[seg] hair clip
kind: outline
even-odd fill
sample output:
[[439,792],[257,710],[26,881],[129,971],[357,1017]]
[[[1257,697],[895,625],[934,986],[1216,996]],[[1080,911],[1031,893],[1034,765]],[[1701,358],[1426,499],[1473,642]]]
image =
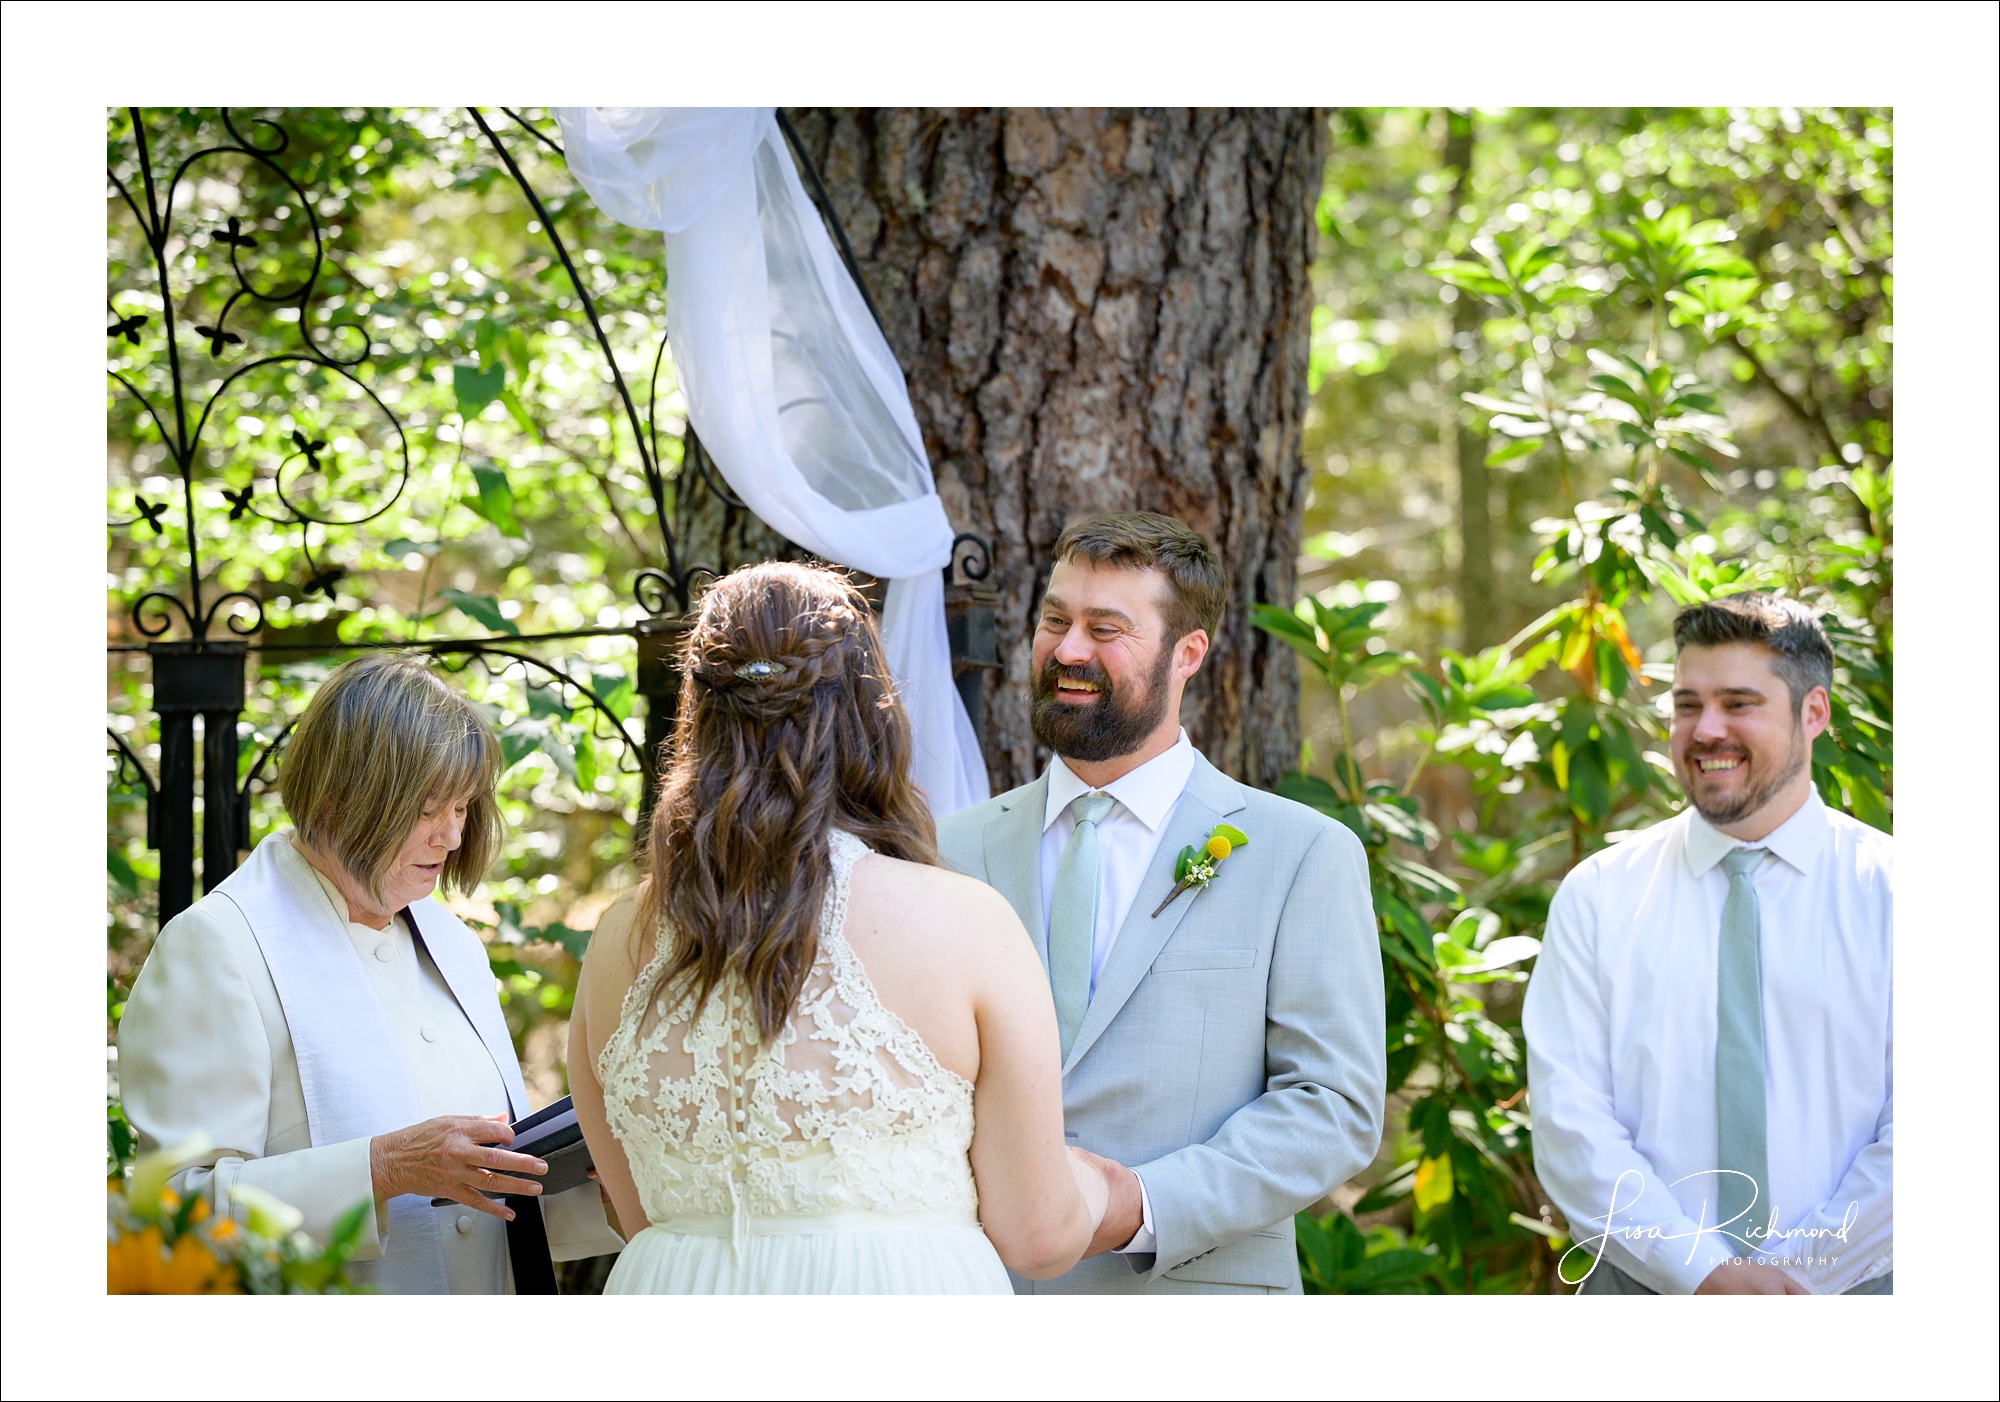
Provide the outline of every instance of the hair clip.
[[787,669],[780,663],[765,659],[757,659],[745,663],[734,669],[734,674],[741,678],[758,681],[769,680],[784,674]]

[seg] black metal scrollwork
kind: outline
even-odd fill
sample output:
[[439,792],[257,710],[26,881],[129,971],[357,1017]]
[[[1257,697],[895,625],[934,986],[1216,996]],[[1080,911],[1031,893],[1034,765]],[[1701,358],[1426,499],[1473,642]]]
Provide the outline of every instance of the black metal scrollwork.
[[[151,258],[161,304],[161,329],[173,402],[167,413],[118,368],[108,372],[150,418],[181,480],[180,524],[188,553],[187,599],[152,591],[133,602],[132,623],[145,637],[160,638],[172,625],[166,602],[172,602],[194,641],[205,640],[223,604],[243,600],[253,605],[248,627],[241,612],[228,615],[228,627],[240,636],[258,631],[264,621],[258,600],[237,592],[206,601],[195,488],[203,442],[216,409],[247,374],[276,367],[301,366],[333,374],[358,392],[352,401],[371,407],[394,433],[394,478],[379,501],[336,516],[301,498],[296,486],[307,477],[330,483],[332,460],[325,436],[300,428],[291,434],[295,450],[271,469],[277,511],[260,509],[256,469],[245,484],[223,488],[231,523],[249,514],[299,529],[312,587],[329,592],[338,575],[312,559],[307,527],[357,526],[388,511],[406,487],[411,463],[407,437],[398,416],[355,372],[367,359],[371,342],[362,323],[350,317],[329,320],[316,340],[309,315],[328,256],[314,201],[278,161],[291,142],[284,129],[271,119],[255,118],[250,129],[265,136],[262,143],[243,134],[226,108],[219,118],[230,140],[202,147],[179,162],[162,186],[154,172],[143,114],[134,107],[129,113],[142,185],[136,193],[114,168],[108,178],[140,227]],[[279,182],[286,206],[302,213],[311,244],[310,264],[294,282],[270,282],[246,256],[264,245],[239,214],[209,232],[211,241],[225,249],[234,287],[210,322],[192,327],[218,361],[246,341],[228,326],[243,304],[293,309],[298,348],[255,357],[225,374],[196,409],[176,329],[177,302],[169,285],[169,248],[180,189],[198,163],[230,155],[252,162]],[[150,317],[121,313],[112,301],[109,335],[137,346]],[[159,536],[169,504],[138,499],[139,517],[112,525],[126,528],[142,520]],[[350,333],[359,339],[352,354],[340,353],[337,342]]]
[[[992,567],[992,551],[990,543],[982,537],[971,533],[960,533],[953,539],[950,556],[944,569],[945,583],[953,583],[954,572],[962,573],[968,581],[983,582],[990,576]],[[966,547],[971,547],[972,554],[965,555]]]

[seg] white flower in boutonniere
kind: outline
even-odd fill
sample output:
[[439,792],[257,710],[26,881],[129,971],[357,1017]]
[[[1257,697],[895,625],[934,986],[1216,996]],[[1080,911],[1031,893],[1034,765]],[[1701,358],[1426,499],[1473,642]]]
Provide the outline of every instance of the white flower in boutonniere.
[[1178,854],[1175,870],[1176,884],[1152,915],[1155,919],[1182,893],[1191,890],[1198,892],[1217,876],[1220,865],[1237,848],[1247,846],[1249,839],[1238,829],[1225,824],[1218,824],[1211,830],[1201,847],[1187,846]]

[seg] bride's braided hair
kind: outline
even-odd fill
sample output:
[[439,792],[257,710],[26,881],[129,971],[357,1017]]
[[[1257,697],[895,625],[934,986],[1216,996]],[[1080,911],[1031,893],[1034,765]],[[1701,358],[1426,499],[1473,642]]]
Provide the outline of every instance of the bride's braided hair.
[[887,856],[938,865],[933,817],[909,776],[912,745],[908,721],[893,689],[877,628],[866,600],[845,576],[825,567],[773,562],[737,570],[710,588],[684,645],[682,689],[665,780],[649,833],[647,915],[634,928],[639,939],[665,926],[673,940],[661,986],[685,984],[700,1006],[726,977],[742,978],[764,1039],[774,1037],[795,1004],[817,953],[817,927],[830,874],[829,829],[842,827]]

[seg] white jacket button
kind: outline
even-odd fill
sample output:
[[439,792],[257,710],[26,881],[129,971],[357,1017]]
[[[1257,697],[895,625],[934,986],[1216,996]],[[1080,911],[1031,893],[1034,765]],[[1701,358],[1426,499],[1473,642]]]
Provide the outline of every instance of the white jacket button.
[[455,1226],[458,1233],[462,1235],[470,1234],[473,1224],[470,1215],[459,1215],[456,1220]]
[[392,947],[387,941],[378,945],[374,951],[374,957],[381,962],[389,962],[392,957]]
[[420,1036],[427,1042],[435,1042],[439,1036],[438,1031],[434,1025],[426,1023],[420,1027]]

